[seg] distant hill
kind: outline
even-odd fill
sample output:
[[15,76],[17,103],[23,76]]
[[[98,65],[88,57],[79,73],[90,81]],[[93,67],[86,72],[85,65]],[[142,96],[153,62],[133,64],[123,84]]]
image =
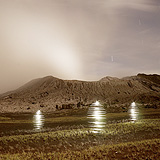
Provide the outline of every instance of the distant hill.
[[160,85],[160,75],[155,74],[151,75],[141,74],[137,74],[139,75],[137,76],[150,81]]
[[38,109],[45,111],[53,111],[57,109],[74,108],[78,108],[81,106],[85,106],[89,105],[98,100],[103,104],[111,105],[114,104],[121,104],[130,103],[136,101],[142,103],[160,103],[160,75],[155,75],[138,74],[137,76],[127,77],[120,79],[113,77],[105,77],[98,81],[91,81],[65,80],[60,79],[50,76],[33,80],[21,87],[14,91],[5,93],[0,96],[0,112],[33,112]]

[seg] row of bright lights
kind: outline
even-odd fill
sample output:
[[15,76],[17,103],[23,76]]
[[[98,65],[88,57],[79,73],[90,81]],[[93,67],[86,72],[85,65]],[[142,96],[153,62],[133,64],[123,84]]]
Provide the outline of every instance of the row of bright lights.
[[[36,129],[40,129],[41,128],[43,124],[42,121],[43,117],[41,112],[42,111],[38,110],[35,115],[35,117],[34,115],[35,119]],[[100,111],[97,111],[100,109],[96,108],[95,107],[95,111],[93,113],[93,118],[95,118],[97,120],[103,119],[103,116],[102,116]],[[93,103],[93,106],[101,106],[100,102],[99,101],[95,101],[97,102]],[[135,107],[137,105],[135,104],[137,103],[133,102],[131,103],[131,107]],[[131,110],[131,115],[132,113],[133,117],[135,117],[134,112],[135,111]],[[97,123],[97,125],[101,123],[102,122],[97,122],[99,121],[95,122],[96,125]]]
[[[97,102],[93,103],[93,106],[102,106],[99,101],[95,101]],[[131,107],[135,107],[136,105],[135,101],[134,103],[133,101],[131,104]]]
[[[105,122],[106,117],[100,110],[100,106],[102,106],[99,101],[97,101],[91,105],[94,106],[94,109],[91,114],[93,115],[89,115],[88,118],[96,119],[94,120],[96,121],[91,121],[88,123],[92,124],[89,126],[91,126],[93,130],[92,132],[95,133],[99,133],[99,131],[102,131],[106,124],[106,120]],[[137,120],[136,107],[136,103],[134,102],[132,102],[131,105],[130,113],[131,119],[132,120],[134,121]]]

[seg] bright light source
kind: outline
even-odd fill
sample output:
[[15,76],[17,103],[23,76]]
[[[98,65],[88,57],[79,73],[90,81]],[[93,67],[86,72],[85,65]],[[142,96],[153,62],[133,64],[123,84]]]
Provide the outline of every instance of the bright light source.
[[131,104],[131,107],[135,107],[136,105],[135,101],[134,103],[133,101]]
[[131,114],[131,120],[134,120],[134,122],[137,118],[137,116],[135,108],[133,108],[129,111],[131,112],[130,116]]
[[44,117],[39,109],[34,116],[34,119],[33,120],[35,129],[39,129],[38,130],[42,128],[44,121]]
[[90,107],[88,113],[87,117],[89,120],[88,119],[89,127],[92,128],[92,132],[95,133],[100,133],[100,131],[104,131],[103,130],[106,126],[106,112],[104,108],[102,106],[97,100],[96,102],[92,104],[92,107]]
[[95,104],[95,106],[100,106],[100,102],[98,101],[96,101]]
[[92,102],[91,106],[100,106],[98,107],[102,106],[99,101],[97,101],[93,103]]
[[100,112],[96,111],[93,112],[93,117],[97,120],[98,120],[102,119],[102,114],[101,116]]
[[40,115],[41,113],[41,111],[39,109],[36,113],[36,115]]
[[136,104],[137,103],[133,102],[131,104],[130,112],[131,120],[135,121],[136,119],[137,121],[137,109]]

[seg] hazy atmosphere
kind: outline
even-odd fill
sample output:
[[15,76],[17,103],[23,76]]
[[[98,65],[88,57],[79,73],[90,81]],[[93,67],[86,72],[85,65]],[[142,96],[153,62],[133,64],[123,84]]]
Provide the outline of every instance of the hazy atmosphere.
[[16,88],[33,79],[50,75],[60,78],[67,79],[92,80],[98,80],[105,76],[111,76],[122,77],[144,72],[145,73],[155,73],[160,74],[160,0],[72,0],[0,0],[0,93]]

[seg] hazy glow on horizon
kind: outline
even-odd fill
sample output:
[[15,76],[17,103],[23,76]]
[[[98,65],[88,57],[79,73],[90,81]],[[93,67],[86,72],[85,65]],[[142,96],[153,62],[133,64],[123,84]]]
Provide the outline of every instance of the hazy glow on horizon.
[[[55,45],[54,48],[51,46],[52,49],[51,49],[47,52],[51,54],[48,57],[48,62],[49,62],[51,67],[54,68],[59,71],[59,76],[62,77],[71,77],[76,79],[76,77],[79,77],[80,79],[81,70],[80,59],[79,61],[78,55],[74,54],[76,53],[73,48],[68,45],[66,44],[68,43],[60,43],[58,46],[58,43],[56,47]],[[53,54],[54,53],[56,54]]]
[[160,74],[160,57],[159,53],[160,45],[160,23],[159,19],[160,15],[160,2],[156,0],[136,0],[132,1],[124,0],[88,0],[84,1],[68,0],[20,0],[0,0],[0,59],[0,72],[1,76],[0,89],[0,93],[17,87],[35,78],[43,77],[48,75],[52,75],[59,78],[67,79],[98,80],[105,76],[111,76],[122,77],[136,74],[139,72],[152,73],[156,73]]

